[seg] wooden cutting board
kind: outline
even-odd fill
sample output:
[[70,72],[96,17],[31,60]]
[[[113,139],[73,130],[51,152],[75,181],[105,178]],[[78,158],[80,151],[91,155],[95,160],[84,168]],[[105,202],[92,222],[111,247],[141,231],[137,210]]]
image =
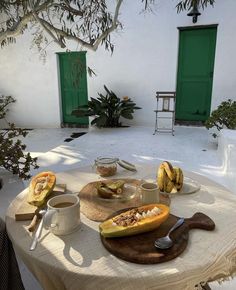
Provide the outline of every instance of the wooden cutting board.
[[[174,244],[170,249],[162,250],[158,249],[154,246],[154,242],[157,238],[165,236],[168,232],[171,227],[175,224],[179,217],[172,215],[157,229],[153,231],[133,236],[120,238],[105,238],[101,236],[102,243],[108,251],[117,257],[130,262],[141,264],[152,264],[165,262],[173,259],[180,255],[184,251],[188,244],[189,232],[192,229],[201,229],[210,231],[214,230],[215,226],[214,222],[206,215],[202,213],[196,213],[190,218],[186,218],[184,224],[177,229],[171,234]],[[114,216],[124,211],[120,211],[115,214],[111,216]],[[193,247],[197,245],[192,245]]]
[[[66,189],[66,185],[64,184],[59,184],[55,186],[53,191],[48,197],[43,205],[39,208],[35,206],[31,205],[27,202],[27,193],[24,199],[22,201],[20,205],[15,214],[15,220],[18,221],[31,220],[34,216],[37,211],[45,206],[48,199],[54,196],[59,195],[64,193]],[[26,191],[28,190],[27,188]]]

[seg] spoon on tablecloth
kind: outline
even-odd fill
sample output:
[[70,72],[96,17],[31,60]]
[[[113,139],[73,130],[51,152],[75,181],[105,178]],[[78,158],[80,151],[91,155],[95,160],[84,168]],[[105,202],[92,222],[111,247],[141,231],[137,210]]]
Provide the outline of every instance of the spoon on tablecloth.
[[36,250],[35,249],[36,247],[41,234],[44,220],[44,215],[45,215],[47,211],[45,210],[40,210],[39,212],[42,217],[41,221],[40,221],[39,225],[35,234],[32,242],[30,246],[30,251]]
[[157,239],[154,244],[156,248],[163,249],[167,249],[173,246],[173,241],[169,236],[171,233],[172,232],[179,227],[184,223],[184,218],[180,218],[172,227],[169,231],[166,236],[162,237]]

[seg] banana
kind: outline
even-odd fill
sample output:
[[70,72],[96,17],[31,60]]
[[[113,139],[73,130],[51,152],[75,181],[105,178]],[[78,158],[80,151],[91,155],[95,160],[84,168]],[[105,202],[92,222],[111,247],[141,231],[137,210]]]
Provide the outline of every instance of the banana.
[[175,179],[175,169],[174,171],[173,167],[170,162],[166,161],[165,161],[160,165],[163,166],[166,172],[166,173],[171,181],[174,181]]
[[173,167],[175,172],[175,182],[178,183],[179,183],[180,175],[180,171],[178,167]]
[[168,193],[170,193],[173,189],[175,186],[174,182],[173,182],[168,178],[166,178],[164,191]]
[[107,198],[108,199],[113,197],[114,192],[106,187],[98,185],[97,188],[97,192],[99,196],[103,198]]
[[159,187],[160,191],[164,191],[165,184],[165,180],[167,176],[165,171],[164,167],[160,166],[158,170],[157,179],[157,183]]
[[176,193],[182,189],[183,183],[183,179],[184,179],[182,170],[178,167],[173,167],[170,162],[166,161],[164,161],[164,162],[160,164],[158,171],[157,178],[157,183],[161,192],[162,191],[169,193]]
[[178,191],[180,191],[183,185],[183,174],[182,170],[178,167],[174,167],[175,172],[176,174],[175,185]]
[[106,183],[102,182],[102,181],[97,184],[96,186],[98,195],[101,197],[106,198],[112,198],[114,194],[122,194],[125,182],[126,181],[120,180],[118,180],[118,181]]
[[[106,187],[116,193],[122,193],[123,188],[125,183],[125,181],[121,180],[117,180],[119,181],[112,182],[105,184]],[[121,188],[121,192],[120,190]]]

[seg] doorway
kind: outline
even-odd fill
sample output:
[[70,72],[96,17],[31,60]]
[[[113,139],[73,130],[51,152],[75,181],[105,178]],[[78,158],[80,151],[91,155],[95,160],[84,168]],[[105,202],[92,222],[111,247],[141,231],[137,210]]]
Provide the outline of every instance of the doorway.
[[176,97],[176,120],[191,121],[205,121],[210,115],[212,91],[212,87],[214,71],[214,65],[216,41],[217,30],[217,26],[203,27],[179,28],[179,45],[178,68],[177,80]]
[[58,57],[59,67],[59,74],[60,86],[61,100],[62,122],[62,127],[88,127],[89,120],[88,117],[78,117],[71,115],[72,111],[79,106],[88,104],[87,81],[86,53],[85,50],[81,52],[69,52],[57,53]]

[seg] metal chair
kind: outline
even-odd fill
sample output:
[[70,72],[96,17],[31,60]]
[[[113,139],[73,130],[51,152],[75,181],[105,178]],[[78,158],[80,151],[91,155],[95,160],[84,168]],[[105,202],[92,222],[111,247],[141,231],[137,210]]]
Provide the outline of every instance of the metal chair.
[[[155,125],[155,129],[153,135],[154,135],[159,132],[162,133],[172,133],[173,137],[174,135],[175,112],[176,92],[171,92],[159,91],[157,92],[156,93],[156,99],[157,103],[156,108],[154,111],[156,115]],[[159,120],[162,119],[167,119],[171,120],[171,127],[169,128],[160,127]]]

